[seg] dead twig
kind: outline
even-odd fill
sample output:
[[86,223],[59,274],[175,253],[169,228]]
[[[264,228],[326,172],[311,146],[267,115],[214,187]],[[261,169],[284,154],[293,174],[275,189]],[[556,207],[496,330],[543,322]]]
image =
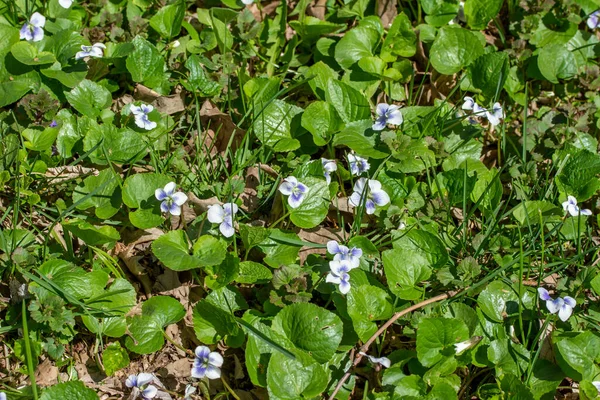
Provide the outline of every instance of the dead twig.
[[401,317],[425,306],[440,301],[453,297],[460,292],[458,291],[450,291],[423,301],[396,313],[386,323],[380,327],[362,347],[354,359],[352,365],[340,380],[328,400],[333,400],[345,382],[349,379],[352,374],[352,369],[359,364],[363,357],[362,353],[366,354],[371,344],[397,320]]

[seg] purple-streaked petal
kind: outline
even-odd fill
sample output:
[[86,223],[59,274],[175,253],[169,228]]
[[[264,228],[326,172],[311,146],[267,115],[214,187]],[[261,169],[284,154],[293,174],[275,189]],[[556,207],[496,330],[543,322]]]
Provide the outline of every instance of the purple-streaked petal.
[[328,273],[326,277],[326,282],[329,283],[339,284],[341,283],[341,279],[331,273]]
[[130,112],[135,116],[137,116],[143,114],[143,113],[140,106],[132,105],[130,107]]
[[178,205],[174,203],[172,203],[169,209],[169,213],[174,216],[180,216],[181,214],[181,206]]
[[574,217],[579,215],[579,207],[575,205],[571,204],[569,204],[567,208],[568,213],[572,216],[574,216]]
[[367,356],[367,357],[371,363],[375,364],[379,364],[385,367],[385,368],[389,368],[391,366],[391,362],[388,358],[384,357],[375,357],[368,355]]
[[350,281],[346,281],[342,280],[339,285],[339,287],[340,293],[345,294],[346,294],[351,290],[351,286],[349,282]]
[[198,346],[197,348],[196,346],[195,353],[196,357],[204,361],[207,360],[208,360],[209,355],[211,352],[209,347],[205,346]]
[[164,213],[170,212],[169,211],[169,205],[167,201],[163,201],[160,206],[161,211]]
[[353,247],[350,251],[350,255],[353,257],[359,258],[362,257],[363,252],[362,249],[355,247]]
[[338,242],[334,240],[332,240],[327,242],[327,249],[330,254],[334,255],[340,253],[340,246]]
[[148,114],[154,110],[154,107],[151,105],[146,104],[142,104],[140,107],[142,111],[144,114]]
[[293,192],[288,198],[288,203],[292,208],[296,208],[300,206],[304,198],[304,193],[297,193]]
[[388,109],[391,107],[387,104],[383,103],[379,103],[376,107],[376,114],[378,117],[385,116],[388,111]]
[[463,110],[473,110],[475,104],[476,104],[473,98],[468,96],[464,97],[464,103],[462,107]]
[[227,237],[231,237],[235,234],[235,230],[233,226],[233,224],[230,218],[229,219],[227,218],[219,225],[219,229],[223,236]]
[[567,198],[567,202],[570,204],[575,205],[579,204],[578,203],[577,199],[573,196],[569,195]]
[[146,116],[144,119],[144,129],[147,130],[151,130],[156,128],[157,127],[157,123],[148,119]]
[[220,368],[217,367],[212,365],[209,365],[206,370],[206,377],[209,379],[216,379],[220,378],[221,374],[221,372]]
[[381,191],[382,186],[380,182],[376,180],[370,179],[367,181],[370,191],[373,192]]
[[329,172],[325,171],[324,174],[324,176],[326,180],[326,184],[329,185],[331,182],[331,177]]
[[169,183],[165,185],[164,190],[167,196],[171,197],[175,191],[176,187],[176,183],[174,182],[169,182]]
[[204,364],[194,364],[191,370],[191,376],[194,378],[201,379],[205,377],[206,376],[207,368]]
[[291,194],[295,186],[293,183],[289,182],[286,180],[284,180],[281,185],[280,184],[279,190],[283,195],[287,195],[286,196]]
[[549,294],[549,293],[545,288],[541,287],[540,286],[537,290],[538,292],[539,298],[544,301],[552,300],[552,298]]
[[33,36],[30,28],[28,23],[24,23],[24,24],[20,30],[20,39],[24,39],[28,41],[31,41],[33,38]]
[[573,309],[574,308],[566,304],[563,304],[560,308],[559,312],[558,313],[559,318],[564,322],[568,320],[568,318],[572,315]]
[[309,188],[305,185],[302,183],[298,182],[296,188],[300,193],[304,194],[308,192]]
[[372,126],[372,130],[376,131],[380,131],[386,128],[387,122],[387,118],[384,116],[380,116],[382,117],[378,117],[375,122]]
[[349,204],[355,207],[358,207],[361,203],[362,197],[360,192],[354,191],[356,192],[353,192],[349,199]]
[[486,116],[488,120],[492,126],[496,126],[500,124],[500,119],[495,115],[489,112],[486,112]]
[[154,375],[149,373],[139,373],[137,377],[137,387],[141,387],[150,383],[154,380]]
[[223,206],[224,211],[226,215],[236,215],[239,209],[236,203],[225,203]]
[[133,374],[131,375],[129,375],[125,382],[125,385],[130,388],[137,387],[137,375]]
[[212,223],[217,223],[219,224],[223,222],[225,217],[225,212],[222,206],[218,204],[216,204],[209,207],[207,213],[207,219]]
[[588,209],[581,209],[580,212],[581,215],[585,215],[588,216],[592,215],[592,211]]
[[367,183],[368,182],[366,178],[359,178],[355,183],[353,189],[354,191],[359,193],[362,194]]
[[596,29],[599,23],[600,10],[597,10],[590,15],[587,20],[587,26],[591,29]]
[[360,264],[360,259],[357,257],[350,256],[348,259],[351,265],[351,269],[358,268]]
[[44,16],[37,12],[36,12],[32,14],[30,18],[29,23],[35,27],[43,28],[45,25],[46,19]]
[[155,190],[155,198],[160,201],[161,201],[167,198],[167,194],[165,192],[162,188],[159,188]]
[[44,36],[44,30],[40,27],[34,27],[33,30],[32,40],[33,42],[37,42],[43,40]]
[[82,59],[90,55],[89,53],[84,51],[79,51],[81,52],[77,52],[75,56],[75,59],[78,60]]
[[210,364],[216,367],[221,367],[223,364],[224,359],[223,359],[222,355],[217,352],[211,352],[209,355],[208,360]]
[[188,198],[187,195],[182,192],[177,192],[172,195],[173,202],[179,206],[181,206],[186,202]]
[[99,58],[103,57],[103,52],[101,48],[94,46],[90,49],[89,54],[90,56]]
[[563,306],[564,302],[563,298],[558,298],[554,300],[550,300],[546,301],[546,306],[549,312],[553,314],[557,312]]
[[144,400],[148,399],[152,399],[157,396],[158,390],[155,386],[151,385],[150,385],[144,389],[141,393],[142,397]]
[[370,199],[369,198],[366,202],[365,207],[366,213],[370,215],[375,213],[375,203]]
[[403,117],[401,111],[397,109],[395,110],[389,114],[387,122],[390,124],[395,125],[401,125],[403,121]]
[[563,299],[565,304],[570,307],[573,308],[576,306],[576,300],[573,298],[569,296],[565,296]]
[[382,190],[378,190],[380,191],[373,191],[371,194],[374,203],[379,206],[383,206],[389,203],[390,202],[390,198],[388,194],[384,191]]

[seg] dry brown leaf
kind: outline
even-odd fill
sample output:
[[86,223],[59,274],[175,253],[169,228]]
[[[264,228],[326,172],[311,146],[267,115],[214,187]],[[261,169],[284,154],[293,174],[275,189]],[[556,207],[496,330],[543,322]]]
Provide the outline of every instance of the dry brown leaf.
[[211,155],[218,154],[224,155],[227,150],[235,152],[239,146],[244,135],[245,131],[236,126],[229,115],[220,111],[218,107],[208,100],[206,100],[201,107],[200,114],[202,125],[207,128],[202,139],[205,149],[209,150]]
[[222,205],[223,203],[217,197],[213,197],[206,199],[200,199],[192,193],[188,193],[188,202],[193,204],[195,210],[197,215],[201,214],[207,211],[210,206],[216,204]]
[[386,28],[390,26],[394,19],[398,15],[397,4],[397,0],[377,0],[376,3],[377,14],[380,18],[383,25]]
[[37,384],[41,386],[50,386],[58,383],[58,376],[59,370],[49,359],[45,359],[42,363],[38,365],[35,373],[36,379]]
[[164,367],[164,372],[163,370],[159,371],[160,376],[165,376],[177,378],[181,379],[182,378],[187,378],[191,376],[191,372],[192,362],[187,358],[182,358],[178,360],[169,364]]
[[56,167],[48,168],[45,173],[45,176],[49,178],[54,178],[49,180],[49,183],[57,183],[68,180],[85,177],[90,175],[99,176],[99,171],[95,168],[90,168],[84,167],[80,165],[70,166]]
[[142,285],[146,295],[150,295],[152,287],[152,283],[151,283],[146,270],[139,262],[143,257],[135,255],[134,244],[126,246],[121,243],[116,243],[115,250],[117,255],[124,263],[130,272],[132,274],[139,280]]
[[[301,229],[298,233],[299,238],[305,241],[318,244],[325,244],[332,240],[343,241],[344,237],[342,229],[330,229],[328,228],[318,227],[310,230]],[[305,246],[300,249],[299,254],[300,264],[303,265],[309,254],[319,254],[326,255],[328,249],[324,248],[318,248]]]
[[184,92],[180,90],[173,95],[163,96],[151,89],[140,84],[135,86],[134,94],[134,98],[152,105],[161,113],[169,115],[186,110],[185,109],[184,96]]
[[323,20],[325,19],[326,9],[327,0],[316,0],[313,2],[307,7],[306,14],[313,17]]

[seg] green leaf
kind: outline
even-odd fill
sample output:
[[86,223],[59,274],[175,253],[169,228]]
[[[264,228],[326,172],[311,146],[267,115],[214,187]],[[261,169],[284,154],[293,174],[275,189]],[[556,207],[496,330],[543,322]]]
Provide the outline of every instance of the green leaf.
[[455,344],[469,339],[469,330],[462,320],[437,317],[435,318],[426,318],[422,319],[418,326],[417,333],[417,341],[416,348],[419,361],[426,367],[430,367],[446,357],[451,357],[455,354],[454,345]]
[[592,332],[589,331],[580,333],[573,337],[567,337],[557,338],[555,342],[557,361],[562,370],[570,377],[577,380],[586,379],[590,374],[588,373],[594,369],[594,362],[600,355],[600,338]]
[[256,246],[260,244],[269,237],[270,233],[268,229],[260,226],[253,226],[245,224],[240,224],[239,228],[242,241],[247,251]]
[[21,134],[27,141],[25,143],[25,147],[31,150],[36,151],[44,152],[49,150],[54,143],[58,134],[58,129],[49,127],[43,130],[39,129],[33,129],[29,128],[22,131]]
[[307,352],[319,363],[326,363],[332,358],[341,341],[343,329],[342,322],[339,317],[327,310],[310,303],[298,303],[287,306],[277,314],[273,320],[272,329],[286,337],[298,348]]
[[344,123],[348,123],[356,121],[370,119],[371,117],[371,112],[369,103],[366,97],[359,91],[345,83],[332,79],[327,82],[326,99],[328,103],[332,104],[337,111],[340,117]]
[[379,132],[372,130],[373,121],[369,119],[348,123],[344,129],[335,135],[332,142],[334,146],[344,145],[350,148],[362,156],[371,158],[380,159],[387,157],[389,154],[389,148],[381,140],[381,136]]
[[275,152],[284,152],[296,150],[300,147],[300,142],[292,135],[299,129],[300,118],[294,118],[303,111],[302,108],[287,103],[281,100],[276,99],[271,102],[257,118],[254,123],[254,130],[256,135],[261,142],[267,146],[271,147]]
[[202,261],[198,258],[190,255],[190,248],[187,236],[183,230],[174,230],[166,233],[155,240],[152,244],[152,253],[167,267],[175,271],[183,271],[198,268],[202,266]]
[[102,290],[106,284],[108,280],[107,274],[101,271],[87,272],[82,268],[64,260],[56,259],[45,262],[38,268],[38,272],[52,281],[54,285],[61,289],[66,294],[78,300],[90,298],[96,293]]
[[91,118],[95,118],[100,116],[101,112],[112,104],[112,98],[111,94],[107,89],[92,81],[85,79],[69,92],[65,93],[65,95],[69,103],[80,113]]
[[495,98],[497,93],[500,93],[508,76],[509,68],[508,53],[502,52],[496,52],[481,55],[468,67],[468,71],[471,83],[474,87],[480,90],[484,98],[489,101]]
[[11,52],[14,57],[20,62],[26,65],[35,65],[52,64],[57,61],[53,53],[46,51],[40,51],[34,45],[27,41],[21,41],[14,44],[11,48]]
[[278,268],[283,265],[293,264],[297,260],[299,251],[303,244],[290,244],[300,240],[299,239],[296,233],[290,232],[284,232],[278,229],[271,229],[270,232],[269,238],[265,240],[258,246],[265,254],[264,262],[272,268]]
[[[73,201],[76,205],[76,209],[83,210],[93,207],[97,217],[103,219],[109,218],[116,214],[121,205],[121,197],[119,188],[120,176],[110,168],[103,170],[96,176],[89,176],[83,180],[83,186],[77,186],[73,192]],[[84,200],[84,197],[94,192],[93,195]]]
[[431,275],[431,263],[418,251],[402,248],[390,250],[382,252],[382,258],[388,285],[393,293],[405,300],[416,300],[423,296],[424,288],[418,286],[419,283],[428,279]]
[[59,62],[56,62],[49,67],[39,71],[45,76],[57,80],[64,85],[70,88],[74,88],[75,87],[84,80],[88,72],[87,67],[83,64],[77,64],[73,66],[66,66],[64,69]]
[[130,361],[129,356],[126,350],[122,348],[119,342],[113,342],[106,347],[102,354],[102,361],[105,371],[108,376],[112,375],[117,371],[128,366]]
[[419,253],[426,259],[429,266],[434,269],[439,269],[443,267],[448,263],[449,259],[448,253],[442,241],[435,235],[426,231],[417,229],[413,229],[408,232],[409,233],[403,234],[401,238],[394,240],[392,244],[395,249],[404,249]]
[[209,78],[209,77],[201,63],[201,58],[197,55],[193,55],[188,58],[185,65],[189,72],[189,77],[187,81],[188,85],[187,86],[188,90],[192,90],[198,92],[198,95],[202,97],[211,97],[218,94],[221,90],[221,85]]
[[325,100],[328,83],[330,79],[337,81],[338,77],[338,73],[322,61],[319,61],[308,68],[305,73],[304,73],[307,79],[311,79],[308,82],[314,94],[321,100]]
[[429,24],[437,27],[445,25],[457,16],[459,8],[459,4],[458,0],[419,0],[424,11],[427,15],[424,20]]
[[515,292],[509,287],[501,281],[492,281],[481,293],[478,298],[478,305],[486,316],[490,319],[496,322],[503,322],[505,317],[518,312],[518,302],[519,300]]
[[346,32],[342,38],[337,44],[335,48],[335,59],[344,69],[349,69],[362,58],[365,57],[374,56],[373,52],[379,43],[381,36],[379,31],[370,27],[361,25]]
[[179,301],[173,298],[165,296],[155,296],[146,301],[142,305],[142,314],[127,318],[129,334],[125,340],[125,345],[129,350],[139,354],[150,354],[160,350],[164,344],[164,340],[163,329],[167,326],[175,323],[181,320],[185,315],[185,310]]
[[315,41],[324,35],[328,35],[339,31],[346,27],[344,24],[337,24],[307,15],[300,21],[294,20],[289,22],[290,26],[301,36],[304,43],[310,43]]
[[560,79],[566,80],[571,79],[577,74],[577,63],[574,54],[567,49],[566,45],[560,44],[551,44],[544,47],[540,50],[537,60],[537,64],[540,72],[546,79],[553,83],[558,84]]
[[[26,67],[16,61],[12,56],[7,55],[6,57],[2,57],[4,62],[0,63],[0,107],[3,107],[19,100],[31,90],[37,91],[40,87],[41,81],[39,74],[30,67]],[[9,56],[13,61],[9,66]]]
[[176,3],[167,5],[160,8],[156,14],[149,21],[150,26],[164,38],[167,39],[171,39],[179,34],[185,13],[186,7],[185,1],[179,0]]
[[495,367],[497,376],[501,376],[505,374],[520,374],[520,372],[527,368],[527,361],[530,357],[530,353],[521,343],[515,343],[509,339],[498,339],[492,340],[487,350],[487,356],[490,363]]
[[529,386],[533,395],[537,399],[542,399],[555,394],[558,386],[566,376],[557,365],[545,359],[538,359],[535,364],[531,378],[529,382]]
[[450,75],[458,72],[463,68],[468,66],[483,53],[483,46],[474,33],[465,29],[456,27],[444,27],[439,30],[438,35],[431,47],[430,54],[431,65],[441,74]]
[[561,171],[556,180],[560,190],[564,196],[572,195],[576,197],[579,202],[585,201],[595,194],[600,187],[600,183],[597,177],[600,172],[600,156],[584,149],[573,153],[569,153],[569,157]]
[[108,245],[112,246],[121,238],[118,232],[114,227],[107,225],[99,226],[95,226],[86,221],[78,219],[75,219],[61,223],[64,230],[71,233],[75,237],[80,239],[89,246],[95,246]]
[[267,377],[267,385],[269,393],[269,398],[276,400],[281,399],[289,399],[312,398],[318,396],[326,389],[328,380],[326,371],[316,362],[307,366],[296,360],[291,359],[280,353],[276,352],[271,355],[268,366]]
[[383,43],[381,51],[381,59],[387,62],[392,62],[396,61],[398,57],[411,57],[415,55],[416,51],[416,34],[414,31],[410,20],[406,14],[403,12],[396,16],[392,24]]
[[[367,285],[362,285],[357,287],[353,286],[347,296],[347,300],[348,314],[352,320],[354,328],[359,337],[363,342],[369,339],[377,330],[377,325],[374,321],[389,319],[393,313],[393,308],[390,297],[387,292],[378,287]],[[354,271],[351,271],[351,285]]]
[[82,400],[98,400],[98,395],[91,389],[86,387],[83,382],[76,380],[60,383],[47,388],[43,391],[39,400],[73,399]]
[[140,36],[136,36],[132,42],[136,49],[129,54],[126,60],[126,66],[131,75],[134,82],[144,83],[148,87],[155,88],[161,85],[164,79],[164,74],[165,62],[162,56],[156,47]]
[[522,225],[536,225],[542,223],[544,223],[549,220],[556,220],[564,214],[562,210],[552,203],[545,201],[525,201],[513,209],[513,215],[518,222]]
[[327,102],[321,101],[316,101],[309,104],[302,115],[301,124],[304,128],[312,134],[314,143],[318,146],[324,146],[331,140],[333,133],[339,130],[342,124],[333,106]]
[[99,291],[94,293],[95,297],[91,298],[88,303],[105,310],[114,316],[98,318],[86,315],[82,316],[82,320],[90,332],[101,335],[118,338],[126,334],[127,326],[125,315],[136,303],[136,291],[127,279],[117,278],[106,291],[102,286]]
[[211,266],[220,264],[225,258],[227,254],[226,246],[223,242],[212,236],[208,235],[202,235],[195,242],[192,250],[194,257],[198,258],[204,266]]
[[528,388],[522,381],[521,377],[519,377],[513,374],[508,373],[502,377],[501,383],[501,387],[503,391],[505,396],[509,399],[528,400],[534,400],[534,397]]
[[251,261],[244,261],[239,264],[239,276],[235,280],[239,283],[246,284],[263,283],[267,281],[270,281],[273,277],[271,270],[259,263]]
[[239,258],[232,253],[227,253],[225,259],[218,265],[206,268],[207,273],[204,282],[207,287],[213,290],[219,289],[226,286],[237,278],[239,274]]
[[162,188],[171,181],[167,176],[152,173],[146,174],[137,174],[129,176],[124,182],[122,195],[124,204],[131,208],[137,208],[138,210],[129,213],[130,220],[135,227],[142,229],[146,229],[157,226],[164,220],[160,208],[160,201],[156,200],[155,195],[155,189]]
[[77,128],[77,124],[75,116],[67,109],[64,109],[59,111],[56,118],[60,125],[59,128],[59,132],[56,141],[57,150],[63,158],[68,158],[72,156],[72,150],[76,143],[82,138]]
[[464,3],[464,12],[468,25],[475,30],[484,30],[487,26],[490,20],[496,17],[500,11],[504,0],[470,0]]
[[492,168],[484,174],[478,175],[476,183],[471,194],[471,200],[476,203],[476,202],[480,201],[479,208],[485,211],[492,211],[498,206],[502,197],[503,188],[500,180],[498,171],[494,168]]
[[12,45],[18,43],[20,39],[19,29],[4,23],[0,23],[0,58],[4,59],[4,57],[11,49]]
[[302,181],[309,189],[300,205],[296,208],[290,208],[290,220],[297,226],[304,229],[310,229],[315,227],[321,223],[325,218],[329,210],[330,198],[329,188],[327,184],[324,180],[310,177],[305,177]]
[[242,333],[233,314],[237,310],[248,308],[238,290],[232,290],[226,287],[212,291],[205,299],[198,302],[194,308],[193,313],[193,318],[194,330],[197,337],[201,342],[209,344],[215,343],[229,336],[234,337]]

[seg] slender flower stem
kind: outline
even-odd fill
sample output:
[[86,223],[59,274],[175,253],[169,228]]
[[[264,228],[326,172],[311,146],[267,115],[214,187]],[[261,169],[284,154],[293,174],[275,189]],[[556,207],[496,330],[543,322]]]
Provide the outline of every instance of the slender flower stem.
[[240,400],[240,398],[239,397],[227,383],[223,377],[221,377],[221,380],[224,386],[227,390],[236,400]]

